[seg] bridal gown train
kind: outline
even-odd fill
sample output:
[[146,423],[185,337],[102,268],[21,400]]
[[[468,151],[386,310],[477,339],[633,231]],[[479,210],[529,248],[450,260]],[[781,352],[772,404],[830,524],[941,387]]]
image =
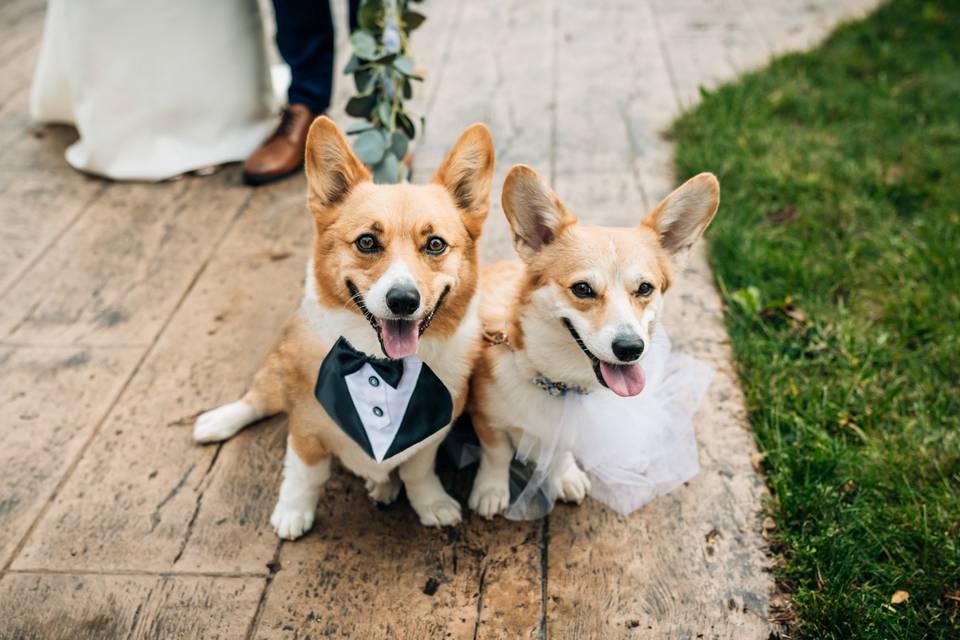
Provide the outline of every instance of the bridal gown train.
[[78,170],[121,180],[160,180],[203,167],[247,158],[275,125],[275,102],[268,65],[258,0],[49,0],[44,35],[30,96],[31,117],[40,122],[76,125],[80,138],[65,151],[68,163]]

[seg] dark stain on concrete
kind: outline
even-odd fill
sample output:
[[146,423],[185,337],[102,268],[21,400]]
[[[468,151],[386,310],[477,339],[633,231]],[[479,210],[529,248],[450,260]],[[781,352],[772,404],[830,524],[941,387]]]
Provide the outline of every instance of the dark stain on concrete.
[[8,514],[13,512],[20,504],[20,500],[19,496],[14,495],[0,499],[0,519],[1,519]]
[[71,369],[83,366],[90,361],[90,355],[86,352],[79,352],[69,357],[61,363],[61,367],[65,369]]
[[106,307],[98,312],[95,318],[96,324],[106,327],[111,327],[119,324],[127,320],[127,315],[123,310],[112,307]]

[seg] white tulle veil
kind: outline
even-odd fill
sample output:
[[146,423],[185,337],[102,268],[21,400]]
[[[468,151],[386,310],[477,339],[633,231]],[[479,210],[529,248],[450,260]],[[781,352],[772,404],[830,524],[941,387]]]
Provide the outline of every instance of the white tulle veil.
[[635,397],[623,398],[604,388],[588,394],[568,393],[563,397],[564,409],[560,423],[543,428],[541,432],[525,431],[516,446],[518,461],[526,463],[531,475],[506,512],[508,519],[537,519],[550,511],[557,496],[548,479],[555,465],[563,464],[564,452],[571,452],[591,481],[591,496],[624,515],[631,513],[656,497],[668,493],[693,477],[700,470],[692,420],[714,373],[709,366],[691,357],[671,351],[671,342],[664,329],[658,324],[642,364],[647,382],[643,391]]

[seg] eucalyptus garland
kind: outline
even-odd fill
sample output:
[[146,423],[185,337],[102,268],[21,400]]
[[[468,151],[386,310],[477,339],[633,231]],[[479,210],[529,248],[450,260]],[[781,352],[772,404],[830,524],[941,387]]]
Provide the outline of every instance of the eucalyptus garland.
[[353,53],[344,73],[353,74],[357,92],[346,104],[347,114],[366,120],[348,127],[348,134],[358,134],[352,146],[359,159],[372,168],[374,179],[376,183],[398,183],[408,178],[408,171],[403,162],[411,141],[415,138],[417,128],[412,117],[404,108],[404,102],[413,96],[412,81],[423,79],[415,73],[415,61],[408,53],[409,34],[421,25],[426,19],[424,15],[408,8],[404,0],[363,0],[358,11],[358,28],[351,35]]

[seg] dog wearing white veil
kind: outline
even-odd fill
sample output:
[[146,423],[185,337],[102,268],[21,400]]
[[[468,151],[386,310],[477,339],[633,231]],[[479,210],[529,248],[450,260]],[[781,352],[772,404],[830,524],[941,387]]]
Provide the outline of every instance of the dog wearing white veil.
[[[503,186],[502,203],[520,260],[492,264],[482,271],[480,314],[488,344],[481,355],[471,382],[470,414],[482,447],[481,462],[468,505],[484,518],[503,513],[512,519],[532,519],[548,513],[556,499],[579,503],[588,494],[626,515],[691,478],[699,469],[692,419],[713,374],[706,364],[673,352],[660,320],[664,295],[681,268],[686,255],[713,219],[719,204],[719,183],[711,173],[700,174],[681,185],[633,228],[596,227],[580,223],[533,169],[521,164],[512,168]],[[532,469],[532,475],[511,499],[509,470],[515,457]]]

